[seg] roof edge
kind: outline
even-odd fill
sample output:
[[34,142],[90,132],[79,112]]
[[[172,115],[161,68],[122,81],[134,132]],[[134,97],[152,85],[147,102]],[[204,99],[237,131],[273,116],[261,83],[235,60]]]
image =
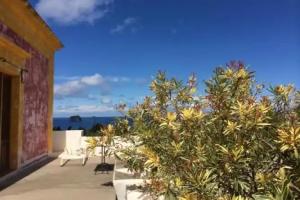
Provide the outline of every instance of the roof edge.
[[51,28],[39,14],[34,8],[28,0],[20,0],[24,2],[36,19],[38,19],[43,26],[47,29],[48,29],[50,35],[52,35],[56,40],[58,44],[57,49],[57,50],[63,48],[64,46],[63,44],[58,37]]

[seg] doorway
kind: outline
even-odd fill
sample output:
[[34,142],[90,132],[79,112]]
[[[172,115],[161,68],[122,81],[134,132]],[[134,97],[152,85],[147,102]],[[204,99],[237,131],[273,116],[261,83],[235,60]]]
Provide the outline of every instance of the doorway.
[[10,132],[11,106],[11,96],[12,78],[11,76],[1,73],[0,74],[0,157],[0,176],[5,174],[9,172],[10,170]]

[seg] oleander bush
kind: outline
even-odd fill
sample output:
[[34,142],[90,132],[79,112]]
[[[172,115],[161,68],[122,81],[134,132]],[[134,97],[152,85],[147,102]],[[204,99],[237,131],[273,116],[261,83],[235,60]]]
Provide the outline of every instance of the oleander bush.
[[[263,85],[257,84],[254,78],[254,74],[242,62],[232,61],[224,67],[216,68],[211,79],[205,82],[206,87],[204,96],[197,96],[197,81],[194,75],[189,78],[186,84],[173,78],[169,80],[164,73],[160,72],[150,86],[153,96],[145,98],[144,102],[137,105],[129,110],[125,119],[126,129],[122,125],[113,127],[115,134],[121,126],[122,135],[138,138],[138,143],[134,149],[124,150],[117,155],[127,155],[118,157],[127,161],[132,170],[146,173],[145,179],[149,179],[146,190],[156,199],[162,196],[166,199],[194,200],[232,200],[260,199],[279,200],[300,199],[300,132],[299,115],[296,111],[295,88],[291,85],[280,85],[266,89]],[[129,127],[127,118],[133,121]]]

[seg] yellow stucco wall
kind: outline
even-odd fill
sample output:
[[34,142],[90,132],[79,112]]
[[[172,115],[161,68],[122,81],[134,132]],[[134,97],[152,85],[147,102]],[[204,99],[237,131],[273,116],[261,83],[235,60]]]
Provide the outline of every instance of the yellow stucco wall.
[[[0,22],[7,26],[47,58],[49,62],[48,79],[49,86],[48,103],[48,152],[52,152],[52,126],[53,104],[53,90],[54,68],[54,53],[63,46],[59,40],[45,23],[25,0],[0,0]],[[6,39],[5,36],[0,34],[0,57],[4,57],[14,64],[22,66],[30,55]],[[2,63],[0,66],[0,72],[12,75],[16,78],[14,87],[18,88],[19,92],[18,93],[20,100],[18,102],[20,105],[23,97],[23,89],[20,82],[20,71],[12,68]],[[20,120],[11,120],[15,123],[11,127],[19,127],[17,131],[22,131],[21,125],[23,120],[21,113],[23,109],[21,104],[17,109],[12,109],[12,116],[17,116]],[[20,153],[20,149],[22,149],[22,142],[19,141],[15,151]]]

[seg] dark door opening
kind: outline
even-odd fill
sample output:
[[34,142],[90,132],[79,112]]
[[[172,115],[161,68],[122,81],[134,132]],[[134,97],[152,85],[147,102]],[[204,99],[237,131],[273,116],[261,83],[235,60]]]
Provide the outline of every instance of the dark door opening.
[[9,172],[10,169],[9,164],[9,159],[10,151],[9,153],[10,145],[10,126],[11,104],[11,77],[2,73],[0,73],[0,157],[0,176],[5,174]]

